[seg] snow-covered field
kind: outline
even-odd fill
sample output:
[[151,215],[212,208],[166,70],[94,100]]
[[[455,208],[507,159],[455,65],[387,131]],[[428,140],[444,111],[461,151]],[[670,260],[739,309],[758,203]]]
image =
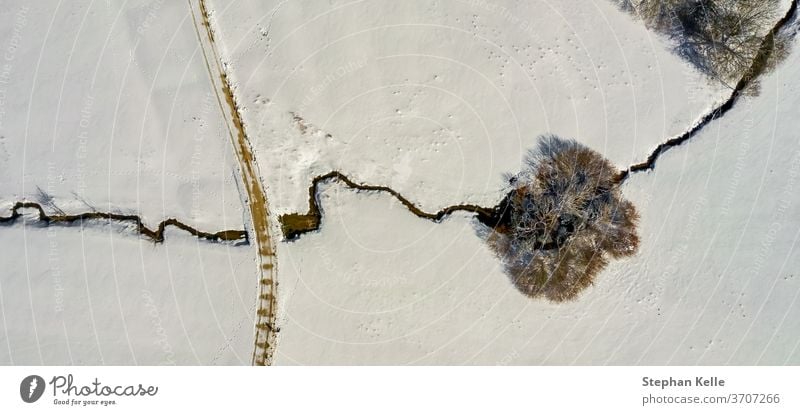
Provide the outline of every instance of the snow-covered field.
[[307,186],[312,177],[337,169],[359,182],[389,185],[429,212],[458,202],[495,205],[503,193],[502,173],[519,171],[521,159],[539,134],[552,133],[565,137],[573,137],[595,149],[622,168],[644,159],[659,142],[683,131],[725,95],[668,50],[668,44],[608,1],[411,1],[373,0],[344,2],[242,1],[231,3],[212,1],[213,17],[244,111],[244,119],[270,189],[271,209],[279,214],[307,210]]
[[[282,318],[277,363],[343,363],[620,364],[799,363],[798,326],[790,316],[800,311],[794,249],[798,200],[791,191],[797,146],[790,111],[797,106],[797,53],[764,83],[763,96],[746,101],[694,140],[661,159],[655,172],[635,174],[623,188],[642,214],[640,253],[631,259],[613,262],[577,302],[558,304],[530,300],[517,292],[481,238],[477,223],[462,214],[436,225],[413,216],[387,194],[354,193],[336,184],[326,185],[320,198],[325,215],[321,232],[279,246]],[[272,208],[279,213],[307,210],[307,186],[312,177],[336,169],[363,183],[388,185],[429,211],[461,202],[494,205],[504,190],[501,173],[518,169],[519,160],[540,133],[554,133],[580,140],[622,167],[642,161],[657,144],[687,129],[725,95],[669,51],[669,44],[606,2],[412,2],[352,1],[330,5],[310,2],[237,2],[235,8],[216,1],[212,18],[220,35],[249,130],[270,189]]]
[[51,196],[56,206],[69,214],[95,210],[139,214],[151,228],[169,216],[204,230],[243,229],[243,209],[236,182],[236,163],[186,3],[142,0],[123,3],[77,1],[61,4],[13,0],[4,2],[0,15],[0,37],[2,44],[0,98],[0,209],[6,209],[21,199],[39,200],[41,191]]
[[253,327],[256,280],[252,277],[255,265],[250,248],[202,242],[176,231],[169,234],[167,243],[157,245],[120,232],[113,225],[88,227],[84,229],[54,226],[42,229],[34,222],[26,226],[0,227],[0,243],[3,248],[4,261],[0,289],[0,311],[3,327],[0,345],[0,364],[69,365],[249,364],[253,348]]
[[394,364],[800,364],[800,275],[800,246],[796,245],[800,234],[800,151],[800,121],[792,115],[800,103],[800,51],[796,51],[775,73],[764,78],[762,96],[746,100],[691,142],[662,156],[654,172],[633,174],[622,190],[640,209],[642,245],[636,257],[613,262],[575,302],[557,304],[531,300],[516,291],[490,250],[476,234],[476,222],[460,215],[436,225],[413,216],[388,195],[355,193],[332,183],[320,197],[326,215],[321,231],[281,246],[283,299],[286,310],[277,362],[286,364],[355,363]]
[[[164,219],[175,218],[202,231],[243,230],[247,221],[237,186],[236,162],[187,3],[158,1],[98,2],[36,2],[4,1],[0,11],[0,216],[8,216],[15,201],[39,201],[50,214],[97,211],[138,215],[151,230]],[[258,275],[255,247],[202,242],[175,228],[167,228],[166,243],[156,245],[137,234],[134,226],[90,221],[83,226],[42,228],[37,220],[0,227],[0,364],[251,364]]]
[[[321,228],[292,242],[277,241],[279,328],[275,364],[800,364],[800,258],[796,244],[800,231],[800,119],[800,47],[763,80],[760,96],[746,98],[688,142],[661,155],[654,171],[633,173],[621,188],[640,214],[638,254],[611,263],[575,301],[555,304],[518,293],[485,240],[485,229],[469,214],[457,213],[437,224],[417,217],[388,193],[352,191],[336,181],[322,185],[318,196],[324,215]],[[508,190],[502,173],[518,171],[524,154],[546,132],[579,140],[622,168],[645,160],[658,144],[683,132],[730,95],[671,52],[669,43],[608,1],[419,0],[235,1],[206,0],[211,25],[267,194],[270,217],[308,210],[308,187],[315,176],[338,170],[357,182],[391,187],[427,212],[463,202],[493,207]],[[228,131],[187,2],[147,1],[58,5],[14,0],[0,11],[0,126],[0,208],[21,200],[53,200],[48,210],[135,212],[150,226],[170,216],[209,232],[247,228],[249,219]],[[259,271],[255,246],[203,242],[173,228],[163,244],[154,244],[124,225],[44,226],[31,219],[0,227],[0,364],[249,364],[253,350]]]

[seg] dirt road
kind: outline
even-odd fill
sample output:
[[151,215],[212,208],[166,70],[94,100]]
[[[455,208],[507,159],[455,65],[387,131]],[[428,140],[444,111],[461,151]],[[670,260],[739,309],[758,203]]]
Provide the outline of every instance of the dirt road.
[[254,352],[252,358],[252,365],[271,365],[276,340],[275,320],[276,314],[276,263],[275,246],[269,230],[269,211],[265,192],[251,148],[228,77],[222,66],[215,41],[214,31],[210,24],[208,11],[204,0],[188,0],[199,42],[204,56],[211,81],[213,83],[218,103],[228,126],[231,141],[238,159],[241,176],[241,182],[246,192],[246,205],[249,209],[251,217],[251,225],[259,255],[258,307],[256,311]]

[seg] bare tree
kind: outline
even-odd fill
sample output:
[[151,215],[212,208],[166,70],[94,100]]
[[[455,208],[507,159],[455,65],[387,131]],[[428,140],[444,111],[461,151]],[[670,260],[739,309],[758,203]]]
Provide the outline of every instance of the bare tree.
[[500,254],[515,285],[524,293],[532,297],[544,296],[553,301],[573,299],[581,290],[591,284],[595,275],[606,266],[609,256],[616,258],[634,254],[639,242],[636,232],[637,213],[633,205],[622,199],[615,180],[617,172],[613,165],[597,153],[571,140],[566,140],[553,136],[540,137],[538,148],[528,154],[524,171],[512,178],[513,188],[505,200],[510,212],[507,221],[501,224],[489,238],[491,246]]
[[[780,0],[618,0],[623,8],[631,11],[643,20],[648,27],[666,34],[674,41],[677,53],[689,61],[705,73],[731,87],[748,74],[747,72],[759,56],[762,46],[772,27],[777,20]],[[773,39],[773,44],[766,45],[778,51],[766,55],[779,58],[788,45],[786,39],[780,37]]]

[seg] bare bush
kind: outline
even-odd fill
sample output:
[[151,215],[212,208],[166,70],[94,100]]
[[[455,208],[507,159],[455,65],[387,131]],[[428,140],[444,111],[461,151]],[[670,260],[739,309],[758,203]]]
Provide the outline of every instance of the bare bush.
[[553,301],[571,300],[583,289],[592,283],[594,276],[607,265],[609,256],[615,258],[631,255],[636,251],[639,241],[636,231],[638,216],[633,205],[622,198],[615,180],[617,172],[613,165],[596,152],[571,140],[566,140],[553,136],[540,137],[538,148],[528,154],[524,171],[512,178],[513,188],[504,201],[509,214],[488,239],[490,244],[504,260],[507,271],[519,290],[531,297],[543,296]]
[[[703,72],[731,87],[748,74],[749,69],[759,56],[761,48],[771,29],[777,20],[780,0],[618,0],[624,9],[631,11],[643,20],[648,27],[666,34],[674,41],[677,53],[686,59]],[[768,46],[778,52],[767,54],[767,60],[771,55],[780,56],[789,44],[786,38],[774,36]]]

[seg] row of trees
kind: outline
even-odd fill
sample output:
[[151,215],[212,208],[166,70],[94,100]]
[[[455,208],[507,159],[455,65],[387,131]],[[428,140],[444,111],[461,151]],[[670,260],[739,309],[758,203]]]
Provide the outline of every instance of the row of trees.
[[[689,61],[706,74],[732,87],[745,76],[758,55],[766,36],[778,19],[780,0],[617,0],[623,7],[642,19],[648,27],[668,35],[674,42],[677,53]],[[774,50],[767,55],[772,66],[786,54],[788,40],[782,37],[773,38],[774,44],[768,45]]]

